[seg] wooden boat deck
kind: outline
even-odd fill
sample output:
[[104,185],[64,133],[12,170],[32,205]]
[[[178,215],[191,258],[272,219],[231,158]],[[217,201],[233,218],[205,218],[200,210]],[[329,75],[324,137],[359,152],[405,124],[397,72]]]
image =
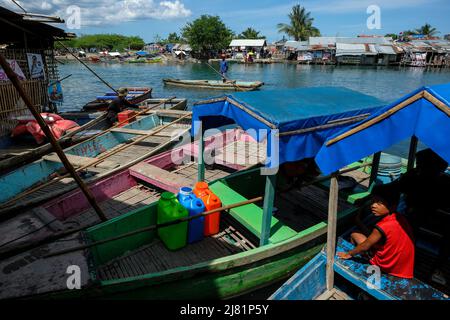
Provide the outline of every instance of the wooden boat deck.
[[[108,219],[111,219],[126,213],[150,204],[158,200],[160,196],[160,192],[154,189],[141,185],[137,185],[105,201],[98,203]],[[79,226],[93,225],[101,222],[94,210],[91,208],[83,212],[64,221],[65,224],[75,224]]]
[[[304,230],[314,225],[323,221],[327,221],[328,207],[328,199],[329,195],[328,191],[318,186],[311,185],[300,189],[296,188],[284,193],[278,193],[275,199],[275,207],[277,209],[273,216],[297,232]],[[338,212],[353,208],[353,205],[349,204],[341,197],[339,197],[338,208]]]
[[97,274],[101,280],[111,280],[143,275],[151,273],[159,272],[183,266],[187,267],[199,263],[223,257],[255,248],[256,246],[243,236],[243,235],[222,219],[221,224],[221,231],[215,235],[204,239],[196,243],[190,244],[180,250],[174,251],[169,251],[160,240],[156,240],[152,243],[113,260],[102,266],[97,269]]
[[[190,125],[174,124],[173,126],[167,127],[156,134],[145,139],[123,150],[117,152],[117,150],[129,143],[122,143],[101,154],[101,157],[110,155],[104,163],[108,163],[107,167],[101,163],[95,166],[88,167],[80,172],[80,175],[84,180],[97,179],[107,174],[112,171],[124,166],[149,153],[163,145],[170,142],[172,135],[180,132],[180,130],[188,130]],[[69,177],[53,183],[31,192],[18,201],[26,203],[37,201],[41,199],[48,199],[49,194],[57,193],[62,190],[67,191],[76,186],[73,178]],[[130,142],[141,137],[136,135]],[[95,160],[92,158],[86,158],[87,162],[90,159]],[[158,130],[157,126],[154,130]],[[26,190],[24,194],[28,192]]]
[[347,294],[336,288],[332,288],[334,289],[325,292],[321,295],[314,300],[352,300]]

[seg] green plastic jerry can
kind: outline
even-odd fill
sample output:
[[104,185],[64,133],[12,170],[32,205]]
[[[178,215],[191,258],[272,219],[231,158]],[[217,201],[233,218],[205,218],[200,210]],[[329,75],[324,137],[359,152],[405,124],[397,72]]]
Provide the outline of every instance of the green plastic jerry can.
[[[157,224],[159,224],[168,222],[183,218],[188,217],[188,210],[179,203],[175,194],[168,192],[164,192],[158,202]],[[158,230],[158,235],[169,250],[177,250],[186,246],[187,238],[188,222],[182,222],[171,226],[160,228]]]

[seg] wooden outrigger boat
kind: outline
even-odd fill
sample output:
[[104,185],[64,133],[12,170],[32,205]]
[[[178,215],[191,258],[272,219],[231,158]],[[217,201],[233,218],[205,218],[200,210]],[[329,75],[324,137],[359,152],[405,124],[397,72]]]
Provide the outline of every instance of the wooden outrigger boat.
[[[238,172],[210,183],[210,188],[220,199],[228,214],[222,213],[220,233],[176,251],[168,251],[156,235],[157,202],[153,202],[71,236],[4,259],[0,263],[2,290],[2,298],[33,296],[51,298],[71,298],[75,297],[171,299],[231,298],[286,278],[315,255],[324,244],[326,229],[326,202],[323,197],[327,192],[327,187],[321,183],[305,185],[275,192],[275,175],[261,176],[261,167]],[[270,155],[278,154],[281,162],[292,161],[313,156],[326,138],[344,127],[367,117],[382,104],[378,99],[341,88],[312,88],[286,91],[281,94],[291,96],[296,105],[280,105],[275,92],[261,93],[259,97],[249,93],[202,102],[193,106],[193,136],[198,133],[198,120],[202,119],[201,128],[206,129],[218,123],[234,122],[245,129],[251,124],[259,134],[254,136],[258,141],[271,140],[274,132],[281,131],[279,154],[267,143],[266,152]],[[167,173],[156,175],[140,170],[137,177],[169,191],[179,187],[164,182]],[[71,265],[78,265],[82,273],[80,290],[67,290],[67,267]],[[206,177],[204,159],[205,142],[200,138],[197,180],[204,181]],[[340,199],[340,223],[344,224],[354,211],[353,206]],[[116,202],[124,206],[123,211],[128,211],[135,206],[117,197]],[[258,129],[270,128],[268,136],[264,137]],[[252,101],[251,106],[244,101]]]
[[224,82],[221,80],[191,80],[169,79],[163,79],[164,85],[170,85],[189,88],[212,89],[224,90],[243,91],[252,91],[257,89],[264,85],[264,83],[259,81],[255,81],[251,82],[247,81],[230,81]]
[[[176,143],[175,137],[185,134],[189,129],[189,122],[190,112],[174,110],[148,110],[144,109],[135,121],[121,127],[119,125],[98,134],[85,141],[65,150],[66,155],[77,170],[86,181],[95,181],[102,177],[135,164],[148,157],[163,151]],[[0,215],[31,205],[36,204],[73,189],[77,186],[68,175],[64,175],[64,168],[56,154],[52,153],[33,163],[29,164],[0,177],[0,185],[3,191],[0,196],[1,206]]]
[[[107,129],[110,126],[106,120],[106,114],[102,112],[71,111],[73,112],[65,112],[58,114],[63,118],[77,122],[81,127],[65,134],[59,141],[63,148],[67,148],[82,141],[87,139],[91,136]],[[0,175],[5,173],[13,169],[36,160],[53,151],[50,142],[40,146],[36,146],[36,143],[28,139],[20,142],[14,141],[10,147],[2,149],[0,153]],[[141,103],[141,107],[151,109],[156,108],[160,109],[183,110],[187,109],[187,99],[177,98],[170,100],[159,98],[146,99]]]
[[[106,111],[107,107],[111,102],[118,94],[114,92],[106,92],[103,96],[99,96],[94,100],[86,104],[83,108],[84,111]],[[152,88],[146,87],[127,87],[128,91],[128,94],[126,98],[130,103],[134,104],[138,104],[151,97]]]
[[[196,166],[198,155],[198,143],[194,142],[179,147],[150,158],[129,168],[91,184],[91,189],[97,201],[109,220],[131,210],[135,210],[158,200],[162,191],[178,192],[180,187],[194,184],[197,175]],[[86,228],[101,222],[89,204],[80,190],[77,189],[56,198],[41,206],[23,212],[0,224],[0,260],[24,251],[29,247],[33,247],[40,243],[50,242],[63,233],[73,233],[73,226]],[[205,181],[210,182],[227,176],[234,172],[261,165],[264,160],[264,144],[258,145],[254,140],[240,129],[237,129],[209,137],[205,141],[205,152],[214,155],[214,160],[205,172]],[[244,155],[242,150],[247,150],[248,154]]]
[[[430,281],[431,272],[430,266],[437,256],[433,243],[437,234],[435,230],[427,230],[427,226],[421,225],[419,233],[415,234],[415,278],[405,279],[381,273],[376,284],[372,269],[368,269],[370,265],[365,258],[344,260],[335,255],[336,252],[348,252],[355,247],[348,240],[352,229],[339,237],[336,245],[336,210],[331,209],[329,213],[329,221],[327,246],[313,259],[277,290],[269,299],[274,300],[343,300],[358,299],[363,292],[363,297],[384,300],[450,300],[449,259],[445,264],[443,272],[447,283],[442,285]],[[415,155],[419,139],[428,145],[445,160],[450,162],[450,144],[448,140],[450,133],[450,84],[445,84],[421,88],[382,109],[364,121],[329,138],[318,153],[315,160],[324,173],[333,172],[359,158],[375,153],[374,159],[378,159],[379,151],[411,137],[409,157],[407,166],[409,170],[414,167]],[[336,190],[330,190],[330,208],[336,208]],[[448,216],[450,212],[443,208],[440,213]],[[376,170],[376,160],[371,169]],[[436,130],[428,130],[431,125]]]

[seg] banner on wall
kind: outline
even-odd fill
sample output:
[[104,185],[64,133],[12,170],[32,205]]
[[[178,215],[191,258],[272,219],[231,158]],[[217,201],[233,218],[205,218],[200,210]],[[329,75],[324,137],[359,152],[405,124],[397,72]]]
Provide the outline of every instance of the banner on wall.
[[61,82],[57,81],[59,82],[56,82],[49,84],[48,91],[49,99],[51,102],[58,103],[62,103],[63,101],[63,95]]
[[45,80],[44,64],[42,58],[41,54],[27,53],[27,57],[30,74],[30,78],[33,79],[40,79]]
[[[13,70],[20,80],[26,80],[26,78],[24,74],[16,60],[7,60],[12,70]],[[3,69],[0,66],[0,81],[9,81],[9,79]]]

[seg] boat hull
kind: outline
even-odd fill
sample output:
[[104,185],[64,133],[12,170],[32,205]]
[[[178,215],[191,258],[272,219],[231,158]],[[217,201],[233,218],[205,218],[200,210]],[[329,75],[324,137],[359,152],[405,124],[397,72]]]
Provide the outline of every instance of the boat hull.
[[[87,103],[82,109],[85,111],[106,111],[112,99],[108,100],[98,99],[95,100]],[[139,95],[128,100],[131,104],[138,104],[146,100],[147,99],[151,98],[152,88],[128,88],[128,89],[130,93],[133,91],[137,91],[137,89],[144,89],[145,93]]]
[[251,91],[256,90],[261,87],[265,83],[259,81],[253,82],[241,82],[237,81],[232,83],[228,82],[224,83],[222,81],[206,80],[190,80],[168,79],[164,79],[163,81],[165,85],[169,85],[190,88],[211,89],[222,90],[245,91]]

